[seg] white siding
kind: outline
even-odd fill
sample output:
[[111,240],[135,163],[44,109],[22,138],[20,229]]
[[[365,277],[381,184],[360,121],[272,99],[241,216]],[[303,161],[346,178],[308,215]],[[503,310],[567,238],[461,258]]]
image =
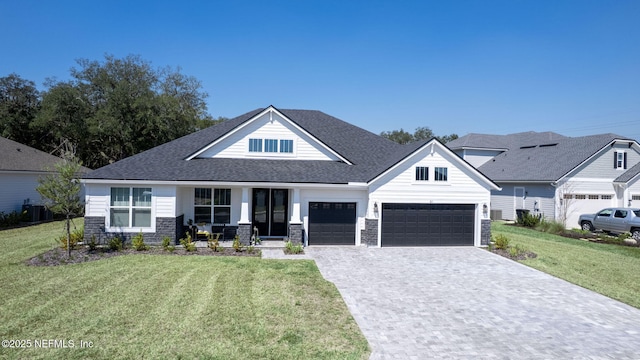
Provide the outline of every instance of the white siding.
[[85,216],[107,217],[109,213],[110,191],[110,186],[94,184],[87,184],[85,187]]
[[13,211],[21,211],[23,203],[28,198],[31,204],[41,204],[41,195],[36,191],[36,187],[39,185],[38,180],[39,175],[35,174],[13,173],[0,173],[0,211],[7,213]]
[[[261,117],[256,119],[246,126],[215,145],[198,156],[201,158],[212,158],[216,157],[225,158],[265,158],[318,160],[337,161],[338,158],[312,138],[306,135],[293,126],[289,121],[283,119],[276,114],[267,113]],[[263,139],[263,150],[264,148],[264,139],[286,139],[293,140],[294,148],[293,154],[285,153],[249,153],[248,146],[250,138],[254,138]]]
[[153,195],[155,198],[156,213],[156,217],[176,217],[176,186],[153,186]]

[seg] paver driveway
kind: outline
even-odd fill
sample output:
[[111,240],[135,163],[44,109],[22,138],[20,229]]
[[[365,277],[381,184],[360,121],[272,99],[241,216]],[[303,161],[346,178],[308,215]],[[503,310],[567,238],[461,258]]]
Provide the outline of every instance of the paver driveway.
[[305,249],[315,260],[323,276],[337,286],[355,319],[372,347],[371,359],[428,359],[432,358],[493,359],[640,359],[640,310],[477,248],[405,248],[312,247]]

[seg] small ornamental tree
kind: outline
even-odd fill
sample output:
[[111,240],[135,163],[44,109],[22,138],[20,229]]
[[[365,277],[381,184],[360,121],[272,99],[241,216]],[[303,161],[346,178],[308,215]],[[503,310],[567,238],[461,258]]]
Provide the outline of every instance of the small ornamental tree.
[[54,164],[55,173],[39,178],[39,185],[36,189],[41,195],[47,208],[55,213],[64,215],[66,219],[67,245],[68,255],[71,256],[71,247],[69,243],[71,238],[70,223],[72,217],[80,213],[82,206],[80,199],[80,191],[81,187],[79,179],[82,166],[80,162],[71,151],[65,151],[60,162]]

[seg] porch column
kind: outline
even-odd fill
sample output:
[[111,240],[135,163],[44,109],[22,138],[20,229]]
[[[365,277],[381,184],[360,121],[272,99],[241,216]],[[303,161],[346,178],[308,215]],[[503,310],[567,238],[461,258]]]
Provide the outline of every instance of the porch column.
[[241,213],[239,223],[251,223],[250,219],[249,218],[249,188],[243,186],[242,190],[241,211]]
[[298,224],[302,223],[300,216],[300,189],[298,188],[294,188],[293,191],[292,208],[291,217],[289,222],[292,224]]
[[289,223],[289,239],[292,243],[301,244],[303,243],[303,231],[302,222],[300,216],[300,188],[294,188],[293,191],[292,208],[291,215]]
[[251,221],[249,218],[249,188],[243,186],[242,190],[241,211],[240,218],[238,224],[238,230],[237,234],[239,237],[240,242],[244,245],[248,245],[250,243],[252,231],[251,228]]

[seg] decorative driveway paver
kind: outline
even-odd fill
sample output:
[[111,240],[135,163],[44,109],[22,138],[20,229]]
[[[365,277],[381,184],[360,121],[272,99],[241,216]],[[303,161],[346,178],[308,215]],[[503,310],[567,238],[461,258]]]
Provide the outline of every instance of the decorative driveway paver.
[[437,358],[460,359],[640,359],[640,310],[478,248],[375,248],[353,247],[309,247],[304,250],[314,258],[323,276],[336,285],[372,348],[371,359],[426,359]]

